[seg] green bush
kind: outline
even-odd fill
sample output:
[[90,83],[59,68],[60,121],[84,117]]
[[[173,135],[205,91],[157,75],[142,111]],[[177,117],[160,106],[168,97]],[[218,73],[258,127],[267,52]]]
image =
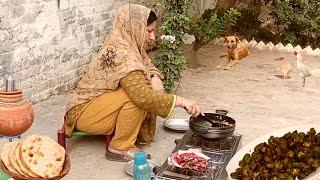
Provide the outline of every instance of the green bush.
[[[305,46],[309,45],[314,48],[320,46],[320,0],[284,0],[280,1],[268,0],[259,0],[250,3],[247,8],[240,11],[242,15],[234,27],[234,30],[249,40],[254,37],[257,41],[262,40],[266,42],[271,41],[275,43],[281,42],[286,43],[291,43],[294,45],[298,45]],[[268,7],[271,13],[269,14],[272,23],[267,26],[262,26],[262,22],[258,18],[261,12],[262,7]],[[276,31],[272,30],[276,29]]]
[[164,87],[167,92],[174,86],[175,82],[179,81],[180,77],[181,77],[181,73],[185,67],[186,63],[185,57],[183,55],[180,49],[182,45],[182,39],[184,35],[185,30],[188,26],[189,20],[187,13],[189,2],[188,0],[164,0],[163,4],[165,4],[164,20],[161,26],[161,31],[163,35],[170,35],[175,37],[175,41],[171,42],[167,40],[162,40],[160,44],[161,49],[159,54],[155,58],[155,62],[157,67],[163,74],[165,76]]
[[[227,28],[235,23],[238,16],[240,15],[238,11],[231,9],[225,12],[216,13],[212,10],[207,10],[200,19],[190,19],[188,16],[188,11],[190,7],[190,0],[163,0],[162,3],[165,7],[164,15],[160,30],[162,35],[170,35],[175,37],[175,41],[171,42],[163,39],[160,43],[160,51],[155,58],[155,64],[157,67],[163,74],[165,78],[164,85],[165,90],[168,92],[181,77],[181,73],[184,69],[186,64],[186,60],[181,51],[182,41],[185,32],[195,35],[196,41],[194,44],[194,49],[196,50],[212,40],[222,35],[226,32]],[[155,0],[150,4],[156,4],[159,0]],[[154,7],[156,6],[150,5],[148,5]]]
[[250,41],[253,37],[256,41],[270,41],[271,39],[274,41],[278,41],[277,36],[273,34],[265,28],[261,26],[261,21],[259,21],[258,17],[260,13],[260,6],[256,5],[251,5],[244,9],[240,10],[241,15],[238,19],[236,23],[233,27],[233,31],[242,38],[245,38]]
[[282,1],[273,4],[271,8],[272,14],[276,21],[276,24],[280,24],[285,25],[285,29],[282,37],[286,43],[292,42],[291,43],[299,44],[304,46],[309,44],[314,47],[319,46],[320,34],[320,4],[319,0],[285,0],[287,1]]
[[193,45],[193,50],[197,50],[204,45],[216,38],[225,34],[228,28],[236,23],[237,19],[240,15],[240,14],[237,10],[231,9],[230,9],[226,11],[220,11],[216,14],[214,10],[210,9],[209,9],[204,12],[204,14],[198,19],[191,19],[189,26],[189,33],[194,35],[195,37],[195,41]]

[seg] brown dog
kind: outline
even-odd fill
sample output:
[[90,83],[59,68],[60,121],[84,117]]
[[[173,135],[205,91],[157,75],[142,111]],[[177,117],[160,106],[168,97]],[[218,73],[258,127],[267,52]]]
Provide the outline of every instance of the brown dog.
[[220,58],[226,57],[227,59],[226,61],[215,67],[219,69],[221,68],[225,69],[229,69],[233,66],[239,63],[240,63],[240,59],[241,59],[248,56],[250,54],[248,48],[240,42],[239,38],[235,36],[228,36],[227,38],[226,36],[224,43],[226,43],[228,48],[228,52],[224,54],[221,55]]

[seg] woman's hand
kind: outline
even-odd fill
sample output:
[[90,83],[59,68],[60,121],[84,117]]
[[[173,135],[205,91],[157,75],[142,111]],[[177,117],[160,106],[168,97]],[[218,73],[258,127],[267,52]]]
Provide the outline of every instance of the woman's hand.
[[187,113],[194,117],[201,115],[199,114],[204,115],[202,108],[200,105],[198,105],[196,101],[190,99],[184,98],[177,96],[176,105],[177,106],[184,108],[187,110]]
[[155,76],[151,78],[151,83],[153,91],[154,90],[164,92],[164,89],[162,80],[159,78],[161,77]]

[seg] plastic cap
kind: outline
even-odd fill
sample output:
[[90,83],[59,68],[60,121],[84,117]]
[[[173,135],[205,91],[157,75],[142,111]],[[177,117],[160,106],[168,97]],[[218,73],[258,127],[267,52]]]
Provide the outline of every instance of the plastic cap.
[[142,165],[147,163],[147,158],[145,153],[141,151],[140,151],[136,153],[135,152],[134,159],[134,165]]

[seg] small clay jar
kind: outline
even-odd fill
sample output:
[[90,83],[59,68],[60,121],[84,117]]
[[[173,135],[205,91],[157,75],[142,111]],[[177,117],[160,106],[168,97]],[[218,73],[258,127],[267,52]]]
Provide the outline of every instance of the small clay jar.
[[34,114],[33,110],[31,106],[27,101],[22,98],[22,91],[18,90],[10,91],[11,92],[1,91],[0,89],[0,134],[6,136],[15,136],[20,135],[29,129],[33,122],[34,118]]

